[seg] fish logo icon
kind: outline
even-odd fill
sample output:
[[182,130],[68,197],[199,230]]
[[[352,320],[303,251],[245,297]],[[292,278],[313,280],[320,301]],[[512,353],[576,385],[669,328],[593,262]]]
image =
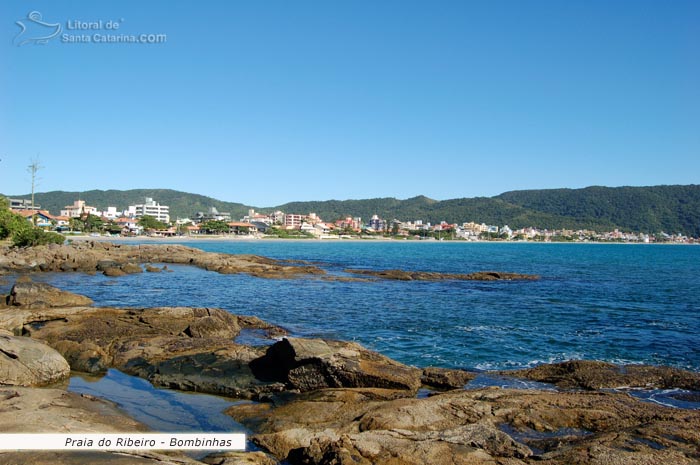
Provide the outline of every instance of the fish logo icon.
[[28,14],[26,19],[16,21],[16,23],[21,29],[14,40],[17,46],[22,46],[28,44],[39,44],[44,45],[61,33],[62,27],[60,23],[47,23],[42,20],[42,14],[37,11],[33,11]]

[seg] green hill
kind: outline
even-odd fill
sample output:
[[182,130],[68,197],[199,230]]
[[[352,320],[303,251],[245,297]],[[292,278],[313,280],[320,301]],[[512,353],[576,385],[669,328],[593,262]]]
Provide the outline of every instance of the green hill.
[[[557,189],[514,191],[491,197],[463,198],[439,201],[422,196],[401,200],[394,198],[380,198],[360,200],[293,202],[273,207],[255,209],[264,212],[279,210],[289,213],[316,213],[323,219],[331,221],[348,216],[360,217],[366,222],[374,213],[387,220],[396,219],[404,221],[420,220],[436,223],[443,221],[458,223],[472,221],[498,225],[508,224],[511,228],[534,227],[553,229],[592,229],[603,231],[619,228],[628,231],[654,233],[662,231],[700,237],[700,185],[680,186],[626,187],[590,187],[582,189]],[[171,206],[171,217],[191,217],[196,211],[206,211],[210,206],[231,213],[234,219],[244,216],[250,207],[237,203],[226,202],[200,195],[164,189],[139,189],[126,191],[110,190],[106,191],[66,192],[60,191],[36,194],[36,203],[54,213],[79,198],[101,210],[113,205],[122,210],[129,205],[143,202],[144,197],[151,197],[162,204]],[[11,197],[28,198],[24,195]]]
[[366,222],[374,213],[385,219],[399,219],[405,221],[420,219],[434,223],[445,221],[452,223],[472,221],[498,225],[508,224],[512,229],[533,226],[550,229],[591,229],[602,231],[618,228],[629,231],[654,233],[664,231],[668,233],[681,233],[696,237],[700,236],[700,185],[681,186],[627,187],[591,187],[583,189],[558,189],[514,191],[491,197],[464,198],[438,201],[421,196],[405,200],[386,198],[359,200],[311,202],[295,202],[275,207],[280,210],[305,213],[314,212],[324,219],[333,219],[345,216],[361,216]]
[[[113,190],[95,190],[80,192],[55,191],[35,194],[35,203],[54,214],[59,214],[61,209],[79,199],[85,200],[88,205],[93,206],[100,210],[104,210],[109,206],[115,206],[119,210],[125,210],[129,205],[142,204],[145,197],[149,197],[161,204],[170,206],[170,214],[172,219],[190,217],[198,211],[207,211],[210,207],[214,207],[221,212],[230,212],[235,220],[247,214],[249,207],[239,203],[226,202],[201,195],[166,189],[136,189],[127,191]],[[27,194],[18,196],[11,195],[12,198],[31,198]]]
[[579,220],[585,222],[615,225],[628,230],[650,232],[685,233],[696,237],[700,235],[700,185],[687,185],[683,186],[625,187],[612,188],[595,186],[582,189],[565,189],[514,191],[501,194],[497,198],[509,203],[540,212]]

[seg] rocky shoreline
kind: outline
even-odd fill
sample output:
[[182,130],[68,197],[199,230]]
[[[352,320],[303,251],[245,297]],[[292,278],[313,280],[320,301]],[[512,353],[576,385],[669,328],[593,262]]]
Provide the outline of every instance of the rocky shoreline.
[[[695,395],[700,391],[700,374],[667,367],[614,365],[596,361],[575,361],[495,374],[549,383],[550,389],[468,388],[477,373],[433,367],[422,369],[404,365],[352,342],[288,337],[284,329],[250,316],[233,315],[222,309],[174,307],[142,308],[95,307],[90,299],[20,277],[0,303],[0,431],[5,432],[81,432],[144,431],[144,426],[124,416],[109,402],[64,390],[71,370],[100,374],[111,368],[146,379],[157,386],[253,400],[230,407],[226,412],[253,432],[251,440],[265,452],[213,454],[197,461],[185,455],[150,452],[128,455],[107,452],[45,453],[0,452],[0,463],[33,463],[254,464],[366,464],[614,464],[663,463],[686,464],[700,463],[700,411],[670,408],[643,401],[609,388],[684,389]],[[312,265],[281,263],[260,257],[211,254],[177,246],[106,246],[93,244],[11,253],[0,258],[0,269],[17,272],[59,270],[92,272],[130,265],[183,263],[223,272],[238,272],[273,278],[319,274]],[[249,346],[235,341],[249,329],[270,339],[269,346]]]

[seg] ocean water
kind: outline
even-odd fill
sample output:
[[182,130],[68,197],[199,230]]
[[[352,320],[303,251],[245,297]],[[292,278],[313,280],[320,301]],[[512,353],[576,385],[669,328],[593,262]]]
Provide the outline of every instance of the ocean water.
[[253,241],[194,241],[185,244],[214,252],[249,253],[277,258],[312,261],[332,275],[342,275],[345,268],[396,269],[461,273],[488,270],[540,274],[540,281],[506,282],[415,282],[393,281],[359,282],[324,281],[315,276],[284,280],[261,279],[242,275],[222,275],[187,266],[170,266],[172,273],[147,273],[116,278],[61,273],[37,275],[33,278],[92,297],[97,305],[142,307],[171,305],[219,307],[238,314],[254,315],[288,329],[292,335],[353,340],[402,362],[421,367],[429,365],[480,370],[513,369],[572,359],[592,359],[620,363],[642,363],[673,366],[700,372],[700,246],[597,244],[538,244],[526,243],[269,241]]

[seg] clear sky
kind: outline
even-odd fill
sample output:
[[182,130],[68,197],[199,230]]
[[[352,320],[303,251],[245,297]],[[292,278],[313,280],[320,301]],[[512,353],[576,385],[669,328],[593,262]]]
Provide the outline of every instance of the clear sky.
[[[293,201],[386,197],[406,198],[421,194],[437,199],[494,195],[511,189],[700,183],[700,2],[676,0],[440,1],[377,0],[297,1],[39,1],[13,0],[0,2],[0,193],[19,194],[30,192],[29,162],[38,156],[41,166],[37,191],[151,188],[171,188],[261,207]],[[153,44],[96,42],[92,35],[166,34],[166,42]],[[101,21],[100,30],[70,30],[71,24]],[[55,32],[54,24],[61,25],[61,33],[41,44],[36,41]],[[83,33],[92,40],[88,43],[65,42]],[[39,12],[42,25],[27,18],[31,11]],[[119,29],[106,29],[111,20]]]

